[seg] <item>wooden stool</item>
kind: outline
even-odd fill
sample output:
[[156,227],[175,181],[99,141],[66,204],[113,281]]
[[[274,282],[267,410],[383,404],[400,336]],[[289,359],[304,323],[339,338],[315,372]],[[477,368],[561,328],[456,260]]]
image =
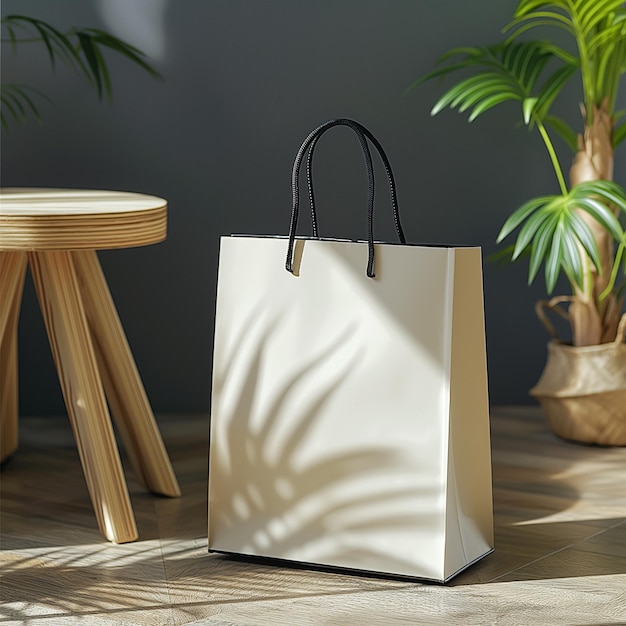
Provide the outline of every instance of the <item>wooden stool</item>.
[[168,496],[180,496],[180,490],[97,257],[95,250],[149,245],[166,239],[167,202],[160,198],[140,194],[106,191],[39,189],[3,189],[0,193],[0,456],[3,461],[16,450],[18,442],[17,324],[26,265],[30,266],[87,484],[100,530],[106,538],[116,543],[134,541],[138,534],[107,405],[107,400],[136,475],[150,491]]

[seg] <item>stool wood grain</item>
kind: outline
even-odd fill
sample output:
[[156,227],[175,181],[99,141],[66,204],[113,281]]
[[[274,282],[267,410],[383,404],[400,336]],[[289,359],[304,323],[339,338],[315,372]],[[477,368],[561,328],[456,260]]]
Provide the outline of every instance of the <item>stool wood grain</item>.
[[119,543],[136,540],[138,535],[109,412],[110,407],[137,478],[152,492],[174,497],[180,495],[180,490],[100,265],[95,250],[148,245],[162,241],[167,234],[167,203],[163,199],[142,194],[108,191],[40,189],[3,189],[0,198],[0,424],[2,461],[17,449],[17,321],[27,258],[31,270],[65,401],[99,528],[107,539]]
[[0,252],[0,460],[4,460],[16,450],[18,443],[18,422],[17,418],[18,408],[17,349],[17,329],[22,290],[26,268],[26,254],[21,252],[6,253]]

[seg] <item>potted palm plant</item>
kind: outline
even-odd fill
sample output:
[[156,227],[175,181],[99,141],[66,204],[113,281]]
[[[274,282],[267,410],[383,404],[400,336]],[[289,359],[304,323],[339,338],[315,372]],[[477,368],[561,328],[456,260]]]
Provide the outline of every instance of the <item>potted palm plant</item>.
[[[439,67],[414,83],[459,73],[463,76],[441,96],[432,109],[432,116],[447,107],[469,112],[470,121],[505,101],[518,101],[521,121],[542,138],[554,173],[557,192],[528,200],[506,219],[499,234],[498,243],[517,232],[515,243],[507,248],[512,261],[529,258],[529,283],[533,281],[543,265],[548,295],[552,293],[560,276],[565,276],[572,292],[537,304],[537,313],[554,338],[549,344],[546,368],[531,394],[538,398],[555,433],[566,439],[609,445],[626,445],[626,316],[623,311],[626,264],[626,235],[620,220],[626,212],[626,190],[613,179],[613,149],[626,138],[626,123],[616,105],[621,80],[626,70],[626,6],[621,0],[520,0],[502,41],[492,46],[455,48],[441,57]],[[574,79],[580,81],[582,122],[579,133],[554,113],[553,105],[565,86]],[[546,314],[550,310],[565,318],[571,326],[571,342],[559,340]],[[574,154],[567,181],[553,138],[562,138]],[[572,52],[542,37],[550,30],[564,32],[573,40]],[[530,38],[540,32],[542,39]]]

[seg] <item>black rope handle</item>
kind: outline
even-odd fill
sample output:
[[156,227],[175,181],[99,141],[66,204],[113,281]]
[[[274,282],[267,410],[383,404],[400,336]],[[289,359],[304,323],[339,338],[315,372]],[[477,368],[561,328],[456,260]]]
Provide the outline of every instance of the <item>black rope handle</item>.
[[371,132],[358,122],[345,118],[339,118],[323,124],[310,133],[303,143],[296,157],[292,173],[292,188],[293,200],[286,265],[287,271],[293,273],[293,251],[295,243],[295,235],[299,213],[299,171],[304,154],[308,151],[307,164],[307,181],[311,211],[312,228],[314,237],[318,237],[317,217],[312,179],[312,159],[315,146],[323,133],[334,126],[343,125],[350,127],[356,134],[361,145],[365,161],[368,177],[368,211],[367,215],[368,233],[368,254],[367,277],[374,277],[374,250],[373,227],[374,189],[374,177],[372,161],[367,139],[373,144],[380,156],[385,168],[389,185],[393,212],[394,224],[401,244],[406,242],[400,220],[395,183],[389,160],[381,145]]
[[[368,129],[358,122],[351,120],[338,119],[332,121],[340,123],[348,121],[357,126],[361,131],[372,143],[376,148],[381,158],[386,172],[392,205],[394,224],[398,236],[401,243],[406,243],[406,241],[400,219],[395,182],[390,162],[382,146],[376,138]],[[307,158],[307,182],[310,204],[313,237],[318,237],[318,229],[317,214],[313,187],[312,170],[312,160],[315,147],[323,132],[322,130],[311,142]]]
[[[299,172],[302,160],[307,150],[326,130],[337,125],[346,125],[353,129],[357,136],[361,145],[365,161],[368,177],[368,260],[367,273],[368,277],[374,277],[373,221],[374,177],[371,155],[365,137],[355,121],[344,119],[338,119],[327,122],[310,133],[303,143],[296,157],[292,173],[292,182],[293,204],[289,236],[289,241],[286,264],[286,269],[293,274],[293,250],[295,243],[295,236],[299,211]],[[312,218],[316,217],[312,213]]]

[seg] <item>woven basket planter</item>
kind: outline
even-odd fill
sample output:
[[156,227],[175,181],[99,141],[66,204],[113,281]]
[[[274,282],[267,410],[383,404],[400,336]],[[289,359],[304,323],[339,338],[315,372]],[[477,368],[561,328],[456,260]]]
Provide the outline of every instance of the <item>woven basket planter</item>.
[[612,446],[626,446],[626,344],[626,315],[622,318],[616,340],[612,343],[581,347],[574,347],[555,340],[548,343],[548,355],[545,368],[536,386],[529,393],[538,399],[554,432],[563,439],[592,444]]

